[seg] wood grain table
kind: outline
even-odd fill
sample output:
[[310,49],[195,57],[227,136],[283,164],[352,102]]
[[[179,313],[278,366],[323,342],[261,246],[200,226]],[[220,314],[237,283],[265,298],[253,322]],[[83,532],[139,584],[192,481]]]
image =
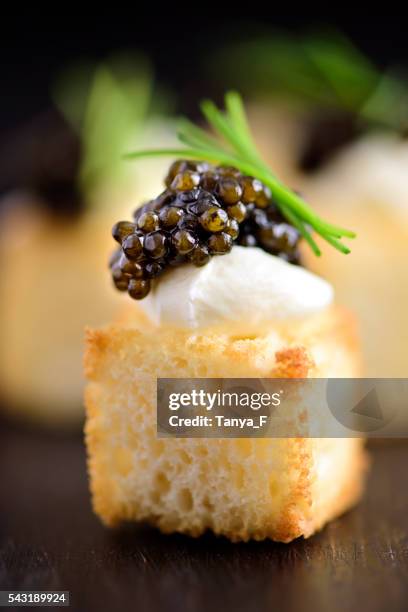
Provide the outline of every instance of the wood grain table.
[[104,529],[91,511],[87,486],[85,455],[81,437],[25,430],[0,422],[0,589],[51,590],[69,590],[71,594],[71,610],[88,612],[121,611],[218,611],[271,610],[279,612],[305,610],[332,612],[379,610],[389,612],[408,610],[408,443],[400,441],[372,445],[373,465],[366,495],[359,507],[332,523],[322,532],[308,540],[300,539],[288,545],[269,542],[237,544],[209,535],[195,540],[181,536],[165,536],[147,527],[130,525],[115,531]]

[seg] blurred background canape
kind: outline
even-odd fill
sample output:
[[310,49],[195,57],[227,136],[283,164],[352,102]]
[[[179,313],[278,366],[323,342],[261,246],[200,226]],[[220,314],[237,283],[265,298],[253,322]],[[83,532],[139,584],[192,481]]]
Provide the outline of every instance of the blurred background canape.
[[349,227],[357,232],[357,238],[352,244],[352,256],[338,257],[330,247],[322,249],[323,257],[315,258],[307,254],[308,262],[311,268],[329,279],[334,284],[338,300],[352,308],[358,314],[364,350],[366,376],[374,377],[406,377],[408,373],[408,176],[408,144],[396,135],[377,132],[362,137],[337,155],[324,170],[318,173],[307,186],[308,195],[320,212],[324,211],[335,222],[341,222],[346,218]]
[[144,57],[126,54],[116,56],[95,67],[82,63],[63,72],[53,87],[54,107],[24,127],[12,141],[8,173],[2,169],[10,184],[1,201],[0,260],[2,271],[0,286],[0,388],[5,410],[14,416],[58,427],[80,426],[83,414],[82,394],[83,390],[82,359],[84,328],[89,325],[100,325],[110,321],[124,297],[112,289],[106,267],[113,244],[110,230],[117,218],[129,218],[133,210],[160,190],[166,164],[146,162],[136,165],[123,162],[122,156],[129,148],[174,141],[168,115],[172,100],[155,86],[151,67]]

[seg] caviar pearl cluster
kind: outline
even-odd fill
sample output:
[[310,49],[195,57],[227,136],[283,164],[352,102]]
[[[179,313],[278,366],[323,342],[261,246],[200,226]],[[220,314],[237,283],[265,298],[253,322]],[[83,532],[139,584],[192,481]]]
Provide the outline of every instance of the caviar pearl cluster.
[[226,254],[236,245],[258,247],[291,263],[299,264],[298,243],[301,235],[283,216],[274,202],[270,190],[259,180],[242,174],[239,170],[229,167],[215,166],[203,161],[180,160],[173,163],[165,180],[166,190],[156,198],[135,211],[133,222],[119,221],[112,229],[113,237],[120,245],[113,254],[110,263],[113,282],[118,290],[127,292],[133,299],[143,299],[150,291],[152,279],[159,277],[164,270],[190,262],[196,266],[206,265],[211,257]]

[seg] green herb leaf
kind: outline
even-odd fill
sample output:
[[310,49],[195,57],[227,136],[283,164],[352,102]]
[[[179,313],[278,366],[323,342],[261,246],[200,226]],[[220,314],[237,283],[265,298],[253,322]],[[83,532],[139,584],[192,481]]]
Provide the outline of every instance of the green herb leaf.
[[318,257],[321,253],[310,231],[315,232],[340,252],[347,254],[351,250],[340,241],[342,237],[355,238],[354,232],[331,224],[321,219],[299,195],[287,187],[275,176],[259,154],[252,136],[240,95],[236,92],[228,92],[225,97],[226,112],[219,110],[213,102],[206,100],[201,105],[203,113],[211,127],[220,140],[216,139],[186,119],[180,120],[178,135],[180,142],[188,146],[184,148],[158,149],[133,152],[125,155],[124,159],[136,159],[148,156],[166,156],[196,159],[235,167],[245,174],[257,178],[271,189],[274,200],[284,216],[301,234]]
[[100,206],[104,199],[98,197],[101,188],[105,185],[118,185],[127,180],[131,174],[121,161],[123,150],[130,146],[130,143],[143,138],[148,123],[152,124],[152,116],[160,114],[155,107],[157,99],[164,100],[168,107],[168,98],[162,95],[153,97],[154,85],[152,69],[147,59],[137,54],[122,53],[113,56],[97,66],[90,64],[81,64],[64,71],[53,87],[53,100],[64,116],[71,124],[80,137],[82,150],[81,163],[78,179],[79,185],[88,202]]

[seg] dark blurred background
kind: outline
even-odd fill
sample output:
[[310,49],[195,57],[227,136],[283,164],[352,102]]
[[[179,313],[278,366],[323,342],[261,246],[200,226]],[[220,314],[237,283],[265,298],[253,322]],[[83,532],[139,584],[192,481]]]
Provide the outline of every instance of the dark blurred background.
[[[293,6],[287,11],[277,8],[275,2],[269,10],[252,2],[248,7],[231,5],[223,9],[207,3],[190,4],[186,6],[178,3],[166,7],[155,3],[151,8],[135,5],[132,9],[121,6],[98,7],[89,17],[84,10],[76,12],[62,7],[58,15],[50,14],[49,9],[37,10],[30,15],[25,8],[20,15],[2,18],[2,34],[0,120],[0,137],[11,127],[17,125],[49,104],[49,87],[55,78],[68,63],[85,58],[98,61],[117,49],[140,49],[151,58],[158,80],[177,92],[177,110],[195,114],[197,98],[204,94],[221,95],[214,88],[214,80],[204,68],[205,60],[217,47],[221,47],[227,42],[235,42],[283,28],[293,33],[329,25],[342,31],[365,53],[381,67],[391,64],[405,64],[408,57],[407,34],[405,20],[397,18],[396,13],[386,7],[376,13],[371,9],[359,14],[357,8],[348,13],[335,9],[330,4],[326,9],[300,8]],[[218,89],[223,80],[217,75]]]

